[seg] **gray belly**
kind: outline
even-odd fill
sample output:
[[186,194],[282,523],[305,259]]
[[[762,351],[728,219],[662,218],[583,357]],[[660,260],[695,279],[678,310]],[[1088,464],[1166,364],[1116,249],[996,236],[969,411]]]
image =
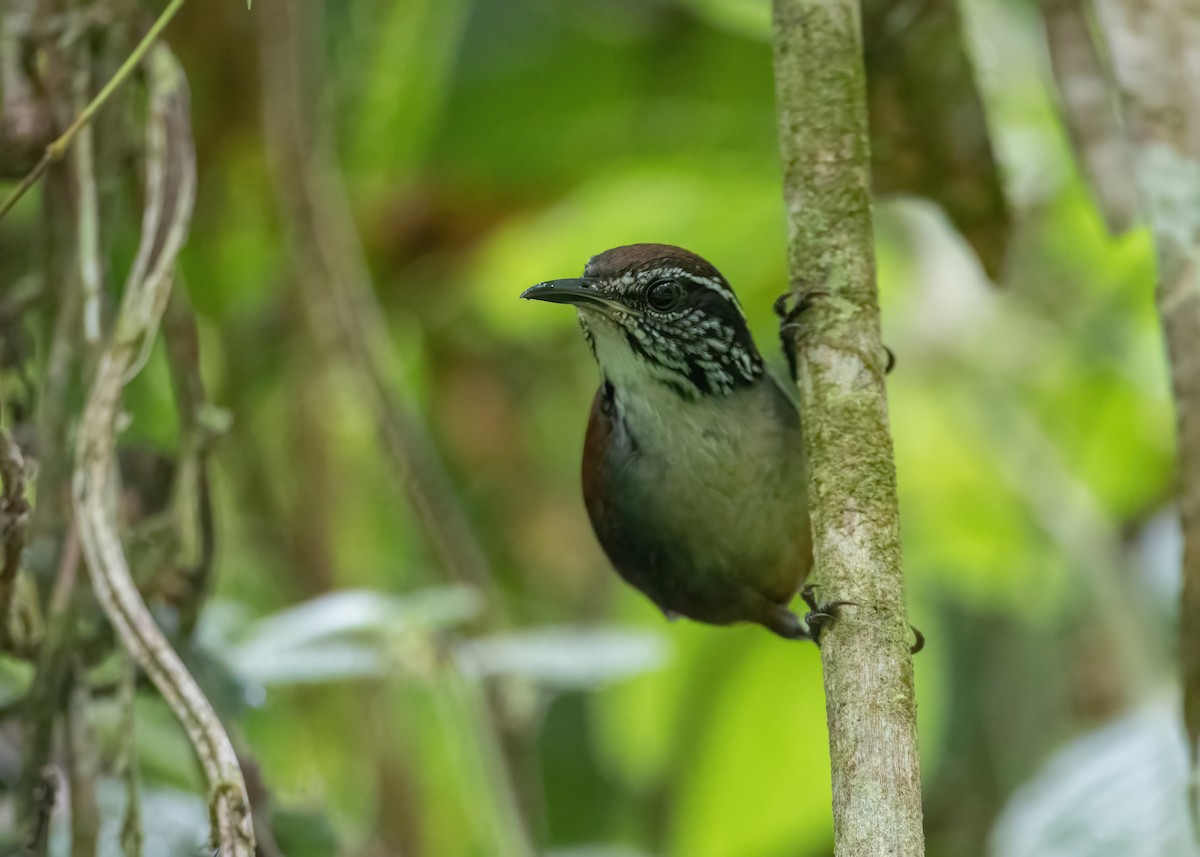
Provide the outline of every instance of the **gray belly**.
[[620,519],[620,530],[629,536],[617,569],[664,609],[706,621],[721,623],[743,620],[747,601],[762,598],[774,603],[787,603],[795,593],[811,565],[803,445],[798,417],[792,404],[770,379],[752,389],[733,394],[742,400],[688,403],[674,402],[670,410],[662,403],[620,402],[626,448],[616,454],[611,496],[621,498],[613,510]]

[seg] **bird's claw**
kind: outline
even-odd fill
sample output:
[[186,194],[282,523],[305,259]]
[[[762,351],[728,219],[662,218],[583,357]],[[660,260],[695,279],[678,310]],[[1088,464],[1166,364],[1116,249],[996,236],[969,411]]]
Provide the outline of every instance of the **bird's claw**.
[[[818,602],[815,596],[817,585],[809,583],[802,589],[800,595],[805,604],[809,607],[809,612],[804,616],[810,638],[819,646],[819,638],[823,627],[836,618],[840,609],[845,606],[857,606],[856,602],[845,600],[839,600],[822,604]],[[925,647],[925,635],[914,626],[909,625],[915,637],[915,641],[910,648],[910,653],[915,655]]]
[[915,641],[910,648],[910,654],[914,655],[920,652],[925,647],[925,637],[923,633],[914,626],[910,625],[910,627],[915,637]]
[[811,638],[819,647],[819,639],[824,626],[838,617],[841,608],[847,606],[857,606],[855,602],[847,600],[838,600],[821,604],[817,602],[815,596],[816,588],[815,584],[807,584],[800,593],[803,601],[810,608],[804,618]]
[[804,329],[799,320],[801,315],[811,306],[814,298],[829,295],[827,291],[820,289],[812,289],[799,294],[790,290],[780,295],[773,303],[773,311],[780,320],[779,335],[788,365],[789,375],[793,381],[797,381],[796,349],[798,341]]
[[[772,304],[773,313],[780,319],[779,332],[789,358],[789,368],[793,369],[791,351],[788,346],[793,344],[804,327],[799,321],[800,316],[811,306],[815,298],[828,296],[829,292],[822,289],[812,289],[798,295],[790,290],[778,296]],[[895,354],[888,346],[884,345],[885,361],[884,374],[890,374],[896,364]],[[796,373],[792,371],[793,381]]]
[[[784,326],[794,323],[802,313],[812,306],[814,298],[828,296],[829,292],[823,289],[811,289],[798,294],[792,290],[782,293],[773,303],[773,310]],[[792,307],[787,305],[794,300]]]

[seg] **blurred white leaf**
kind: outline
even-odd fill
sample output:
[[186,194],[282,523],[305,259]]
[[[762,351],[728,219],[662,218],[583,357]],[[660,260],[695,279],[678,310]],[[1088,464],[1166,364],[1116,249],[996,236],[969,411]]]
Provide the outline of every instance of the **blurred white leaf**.
[[408,635],[423,637],[436,630],[460,624],[476,616],[481,606],[478,592],[467,587],[444,587],[429,589],[399,597],[375,591],[358,590],[337,592],[319,597],[252,623],[237,643],[227,644],[221,654],[244,680],[265,684],[304,683],[382,676],[395,664],[403,650],[399,642]]
[[1138,587],[1144,591],[1158,609],[1168,612],[1178,611],[1182,577],[1183,536],[1180,523],[1180,514],[1177,506],[1171,505],[1161,510],[1142,525],[1136,534],[1132,546],[1132,553],[1138,578]]
[[400,597],[369,590],[345,590],[324,595],[264,618],[253,624],[238,647],[242,652],[258,649],[275,650],[303,645],[325,638],[352,635],[390,635],[415,630],[426,631],[458,624],[477,615],[480,607],[478,592],[467,587],[444,587],[424,590]]
[[1186,750],[1176,700],[1163,700],[1138,710],[1075,741],[1056,753],[1036,776],[1014,795],[992,832],[991,853],[994,857],[1191,857],[1200,853],[1191,840],[1186,802]]
[[500,675],[523,677],[545,685],[561,688],[584,689],[627,678],[659,668],[665,663],[668,653],[665,641],[661,635],[625,630],[551,628],[518,633],[500,634],[463,643],[456,649],[456,660],[464,674],[477,677]]
[[[244,680],[265,685],[323,682],[351,678],[381,677],[398,665],[420,670],[432,659],[428,648],[418,643],[432,631],[461,624],[479,613],[479,594],[466,587],[446,587],[398,597],[367,591],[345,591],[323,596],[252,623],[237,643],[226,643],[221,654]],[[632,631],[560,628],[496,635],[462,643],[454,650],[457,664],[465,675],[479,678],[497,675],[519,676],[541,684],[563,688],[590,688],[659,668],[666,660],[666,646],[662,636]],[[405,645],[415,637],[417,645]]]
[[380,676],[386,673],[389,663],[380,648],[356,643],[330,641],[324,643],[283,650],[257,652],[250,656],[239,659],[236,669],[243,681],[260,683],[265,685],[315,683]]

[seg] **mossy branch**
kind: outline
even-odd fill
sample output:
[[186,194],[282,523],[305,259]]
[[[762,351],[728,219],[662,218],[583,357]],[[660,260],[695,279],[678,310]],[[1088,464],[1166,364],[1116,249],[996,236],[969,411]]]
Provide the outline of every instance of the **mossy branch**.
[[821,637],[831,755],[836,857],[917,857],[924,852],[912,665],[902,577],[898,502],[884,381],[885,362],[875,281],[865,85],[857,0],[774,0],[774,34],[777,104],[788,220],[791,291],[807,305],[794,343],[810,472],[811,519],[821,599],[853,601]]

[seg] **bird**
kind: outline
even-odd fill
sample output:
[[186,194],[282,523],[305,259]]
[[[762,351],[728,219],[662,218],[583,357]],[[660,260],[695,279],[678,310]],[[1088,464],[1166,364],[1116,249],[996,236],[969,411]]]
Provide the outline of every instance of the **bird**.
[[[683,617],[714,626],[754,622],[787,639],[819,639],[820,630],[848,600],[818,605],[812,585],[804,586],[813,565],[803,428],[795,394],[764,364],[735,293],[724,276],[702,256],[669,244],[635,244],[616,247],[589,258],[581,277],[545,281],[523,291],[521,298],[572,305],[601,375],[587,424],[582,457],[583,502],[599,543],[619,576],[649,598],[669,619]],[[789,607],[798,591],[810,609],[803,622]],[[785,341],[796,322],[777,305]]]

